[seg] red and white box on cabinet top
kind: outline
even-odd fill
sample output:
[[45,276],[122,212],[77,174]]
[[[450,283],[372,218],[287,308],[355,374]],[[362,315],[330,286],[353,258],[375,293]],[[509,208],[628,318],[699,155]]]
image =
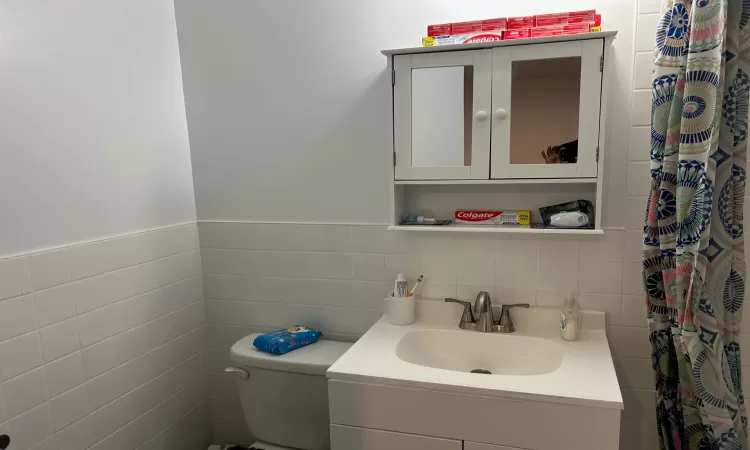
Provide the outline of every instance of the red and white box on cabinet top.
[[507,29],[510,30],[524,29],[533,28],[536,24],[536,16],[521,16],[519,17],[509,17],[507,20]]
[[555,13],[553,14],[549,14],[537,15],[535,25],[537,27],[544,27],[555,26],[568,25],[569,13]]
[[481,21],[482,25],[481,31],[503,31],[507,29],[507,18],[498,18],[494,19],[486,19]]
[[488,31],[502,31],[507,29],[507,18],[496,18],[494,19],[487,19],[479,21],[460,22],[454,23],[438,24],[428,25],[427,30],[427,37],[433,37],[455,35],[464,35]]
[[444,36],[448,36],[452,34],[452,24],[448,23],[446,24],[440,24],[428,25],[427,36],[430,37]]
[[[579,11],[566,13],[568,14],[568,24],[579,23],[588,23],[592,24],[596,22],[597,18],[596,10],[587,10],[583,11]],[[600,20],[601,15],[598,15]]]
[[583,23],[591,24],[595,23],[597,14],[595,10],[586,10],[584,11],[563,12],[559,13],[545,14],[535,16],[535,26],[537,27],[558,26]]
[[506,30],[503,34],[504,36],[504,40],[526,39],[531,37],[531,31],[530,27],[525,29]]
[[463,35],[473,33],[482,32],[482,23],[481,19],[476,21],[460,22],[456,22],[451,24],[451,35]]
[[551,26],[547,27],[538,27],[530,29],[530,37],[534,38],[539,37],[559,36],[564,34],[563,27],[555,26]]
[[592,25],[587,23],[579,23],[575,24],[570,24],[562,27],[563,35],[579,34],[583,33],[587,33],[592,31]]
[[447,36],[427,37],[422,39],[422,46],[426,47],[447,45],[466,44],[499,41],[503,41],[503,31],[489,31],[487,32],[482,32],[459,35]]

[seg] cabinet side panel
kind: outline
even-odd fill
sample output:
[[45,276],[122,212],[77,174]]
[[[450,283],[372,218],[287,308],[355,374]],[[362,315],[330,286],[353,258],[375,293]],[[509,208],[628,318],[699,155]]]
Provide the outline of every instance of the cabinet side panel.
[[409,55],[393,56],[394,83],[393,90],[393,117],[394,149],[396,161],[394,171],[395,179],[409,179],[409,169],[411,165],[411,71],[411,60]]

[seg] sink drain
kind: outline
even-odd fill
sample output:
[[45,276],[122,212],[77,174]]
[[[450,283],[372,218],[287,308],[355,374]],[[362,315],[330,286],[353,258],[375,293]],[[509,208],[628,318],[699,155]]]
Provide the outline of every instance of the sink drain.
[[475,370],[471,370],[470,373],[481,374],[492,374],[489,370],[483,369],[473,369]]

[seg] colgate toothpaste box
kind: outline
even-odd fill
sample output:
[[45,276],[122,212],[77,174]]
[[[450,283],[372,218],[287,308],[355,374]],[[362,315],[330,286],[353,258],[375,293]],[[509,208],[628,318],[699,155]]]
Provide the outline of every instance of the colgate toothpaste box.
[[465,44],[486,42],[499,41],[503,40],[503,31],[496,31],[494,32],[483,32],[460,35],[448,36],[426,37],[422,39],[422,46],[424,47],[448,45]]
[[507,19],[507,30],[522,29],[531,28],[535,26],[535,16],[522,16],[520,17],[511,17]]
[[587,23],[582,23],[578,24],[570,24],[563,27],[563,35],[568,35],[585,33],[589,33],[591,30],[591,25]]
[[469,22],[459,22],[451,24],[451,35],[459,35],[471,33],[482,32],[482,21],[471,21]]
[[601,30],[601,14],[596,14],[595,17],[594,23],[591,25],[590,30],[592,32],[600,32]]
[[558,36],[563,35],[563,28],[558,26],[559,27],[538,27],[530,29],[532,38],[554,36]]
[[455,212],[455,224],[462,224],[487,225],[530,225],[531,221],[531,212],[527,210],[512,211],[492,211],[470,210],[459,210]]
[[452,34],[452,28],[450,23],[446,24],[440,24],[428,25],[427,32],[427,36],[430,37],[443,36],[447,36]]
[[501,31],[507,29],[507,18],[497,18],[495,19],[490,19],[482,20],[482,31]]
[[568,14],[568,23],[572,24],[573,23],[593,23],[596,18],[596,10],[587,10],[583,11],[579,11],[566,13]]
[[523,39],[530,38],[531,36],[530,31],[532,30],[528,29],[509,30],[503,31],[503,36],[504,40],[508,40]]
[[556,13],[552,14],[537,15],[535,20],[535,26],[538,27],[556,26],[568,24],[568,13]]

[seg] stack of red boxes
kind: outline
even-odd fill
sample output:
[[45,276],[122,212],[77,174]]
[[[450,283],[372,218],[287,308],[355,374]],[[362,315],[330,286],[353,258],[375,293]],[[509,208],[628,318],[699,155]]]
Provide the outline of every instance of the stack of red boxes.
[[506,28],[506,18],[498,18],[479,21],[461,22],[445,24],[432,25],[428,26],[428,37],[423,39],[423,46],[485,42],[503,40],[503,33]]
[[[535,27],[531,31],[531,37],[537,37],[574,34],[586,33],[590,32],[592,27],[598,27],[600,24],[600,15],[596,14],[595,10],[588,10],[585,11],[540,15],[536,16],[536,22]],[[597,16],[599,21],[597,23]]]
[[576,34],[601,31],[601,15],[594,10],[582,11],[515,17],[491,19],[476,21],[432,25],[428,25],[428,37],[423,39],[423,46],[469,43],[530,38],[552,36]]
[[508,30],[504,35],[504,40],[509,40],[529,38],[530,36],[530,31],[535,25],[536,16],[523,16],[519,17],[512,17],[508,18]]

